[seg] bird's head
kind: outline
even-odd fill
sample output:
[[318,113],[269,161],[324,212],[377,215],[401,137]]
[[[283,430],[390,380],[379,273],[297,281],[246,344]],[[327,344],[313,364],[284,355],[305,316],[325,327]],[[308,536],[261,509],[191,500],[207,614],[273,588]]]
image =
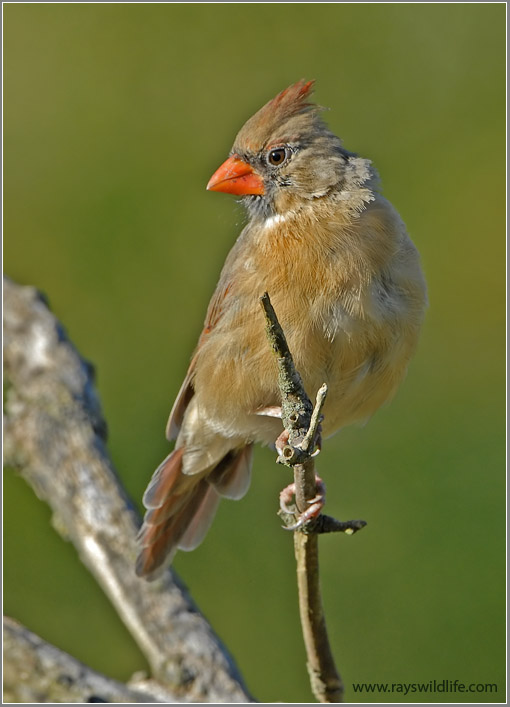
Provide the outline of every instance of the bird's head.
[[283,91],[265,105],[247,121],[237,136],[229,157],[212,176],[207,186],[208,190],[224,192],[243,196],[250,214],[265,217],[298,209],[307,203],[341,191],[343,182],[349,170],[348,163],[354,155],[343,148],[340,140],[327,127],[320,117],[321,108],[308,100],[312,92],[314,82],[301,80]]

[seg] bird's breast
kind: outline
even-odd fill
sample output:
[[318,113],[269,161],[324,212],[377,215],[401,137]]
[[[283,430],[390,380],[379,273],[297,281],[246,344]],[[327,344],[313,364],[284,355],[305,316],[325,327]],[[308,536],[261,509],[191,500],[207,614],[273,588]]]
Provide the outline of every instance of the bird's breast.
[[280,405],[276,361],[266,336],[264,316],[259,301],[264,291],[268,293],[309,396],[313,399],[318,389],[325,381],[330,388],[325,410],[325,433],[329,434],[345,424],[368,417],[393,394],[404,374],[416,344],[424,307],[424,288],[416,252],[398,220],[392,221],[393,212],[382,211],[383,217],[373,210],[354,224],[302,221],[297,228],[292,214],[281,220],[274,217],[258,228],[248,228],[237,242],[222,275],[222,284],[228,283],[219,319],[199,349],[194,384],[198,403],[203,412],[223,434],[270,441],[267,436],[274,433],[274,420],[262,430],[262,422],[255,419],[257,410]]

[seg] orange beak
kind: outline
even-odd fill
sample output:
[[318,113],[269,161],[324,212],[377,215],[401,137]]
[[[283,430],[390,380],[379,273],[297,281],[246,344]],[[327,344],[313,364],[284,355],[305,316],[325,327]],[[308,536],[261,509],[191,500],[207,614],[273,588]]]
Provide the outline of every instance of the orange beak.
[[263,179],[257,174],[249,164],[244,161],[236,154],[230,157],[218,168],[209,181],[206,188],[208,190],[240,195],[264,195],[264,190]]

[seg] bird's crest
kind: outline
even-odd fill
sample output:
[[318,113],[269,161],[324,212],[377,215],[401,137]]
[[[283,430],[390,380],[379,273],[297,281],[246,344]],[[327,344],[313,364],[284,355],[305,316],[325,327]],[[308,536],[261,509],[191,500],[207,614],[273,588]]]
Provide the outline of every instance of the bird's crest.
[[314,84],[314,80],[306,81],[302,79],[282,91],[262,108],[260,112],[265,111],[269,113],[278,113],[281,118],[285,118],[307,109],[314,105],[305,101],[313,92]]
[[255,146],[265,141],[267,136],[284,123],[295,117],[308,113],[318,114],[319,107],[307,100],[313,92],[314,80],[307,81],[302,79],[279,93],[248,120],[238,135],[235,144],[242,144],[249,147]]

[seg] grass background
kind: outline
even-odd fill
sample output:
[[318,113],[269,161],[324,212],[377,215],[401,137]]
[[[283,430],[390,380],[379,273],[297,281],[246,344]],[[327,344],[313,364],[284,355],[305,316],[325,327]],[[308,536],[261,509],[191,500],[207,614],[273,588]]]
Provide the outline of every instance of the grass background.
[[[237,130],[250,115],[278,91],[301,77],[317,78],[317,101],[331,108],[326,118],[348,148],[372,159],[380,172],[384,193],[400,211],[422,256],[430,291],[430,306],[418,353],[399,396],[364,428],[349,428],[327,443],[318,466],[328,485],[328,511],[338,518],[364,517],[370,525],[356,537],[324,537],[321,541],[322,583],[333,648],[346,683],[348,701],[374,701],[353,692],[352,682],[413,682],[445,679],[498,684],[498,694],[428,694],[425,701],[504,701],[505,657],[505,308],[505,4],[4,4],[4,256],[7,275],[44,290],[79,350],[98,367],[98,385],[110,429],[109,448],[128,491],[138,505],[150,474],[168,450],[163,428],[199,332],[223,260],[241,227],[243,214],[230,197],[205,192],[206,181],[227,154]],[[289,481],[288,472],[274,465],[274,453],[258,449],[252,491],[239,503],[224,502],[207,540],[192,554],[179,553],[174,565],[207,617],[231,650],[256,698],[263,701],[310,701],[297,609],[291,536],[280,530],[276,512],[278,491]],[[4,484],[5,611],[95,668],[123,680],[146,665],[138,649],[72,549],[50,528],[50,513],[9,469]],[[377,695],[376,701],[423,700],[411,694]]]

